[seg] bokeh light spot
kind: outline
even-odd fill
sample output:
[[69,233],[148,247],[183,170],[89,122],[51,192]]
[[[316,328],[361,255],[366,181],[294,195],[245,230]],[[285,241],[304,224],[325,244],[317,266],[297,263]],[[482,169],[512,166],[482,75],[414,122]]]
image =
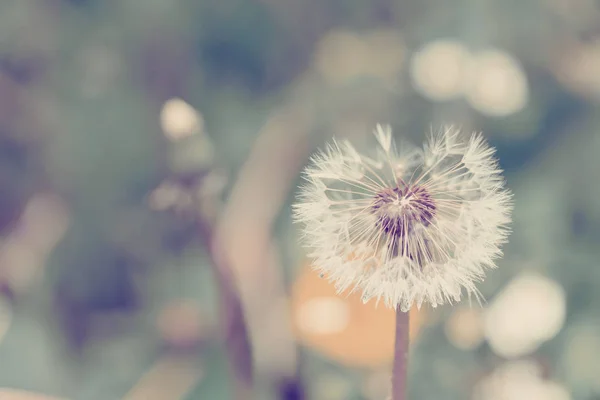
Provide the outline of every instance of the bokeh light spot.
[[353,79],[362,74],[368,61],[367,53],[368,51],[366,44],[358,36],[353,33],[348,31],[337,30],[329,33],[318,44],[314,60],[315,68],[325,79],[329,84],[341,84]]
[[483,340],[483,323],[480,309],[479,310],[462,307],[455,310],[446,323],[445,328],[445,332],[448,339],[454,346],[460,349],[468,350],[476,348]]
[[349,313],[348,306],[338,298],[332,297],[316,297],[304,303],[298,313],[297,317],[299,326],[304,330],[314,334],[331,334],[341,332],[347,327],[349,320]]
[[469,79],[465,89],[465,95],[467,100],[473,108],[486,115],[495,116],[506,116],[519,111],[527,105],[529,94],[528,85],[526,76],[519,62],[507,53],[497,50],[490,50],[478,54],[472,57],[468,70]]
[[507,358],[523,356],[536,350],[540,344],[554,337],[561,329],[565,321],[566,305],[565,293],[562,287],[556,282],[548,278],[538,275],[523,275],[513,280],[496,298],[486,312],[484,327],[485,336],[496,354]]
[[470,54],[464,45],[456,40],[442,39],[427,44],[413,55],[411,62],[410,71],[413,84],[416,90],[424,96],[433,100],[448,100],[462,95],[465,68],[470,58]]
[[473,393],[473,400],[570,400],[571,397],[568,391],[560,384],[556,382],[542,379],[540,366],[532,361],[528,360],[522,360],[507,363],[496,369],[493,373],[486,377],[475,386]]

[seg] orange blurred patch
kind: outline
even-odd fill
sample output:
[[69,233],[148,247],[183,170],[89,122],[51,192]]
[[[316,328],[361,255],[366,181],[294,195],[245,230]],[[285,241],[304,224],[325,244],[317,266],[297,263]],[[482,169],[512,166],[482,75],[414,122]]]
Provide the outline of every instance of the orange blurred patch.
[[[334,286],[309,267],[305,267],[295,282],[292,291],[292,311],[294,332],[299,342],[342,364],[355,367],[376,368],[392,363],[395,329],[395,311],[382,304],[375,306],[375,300],[363,304],[359,293],[348,293],[336,294]],[[425,315],[424,311],[413,308],[410,312],[410,341],[415,339],[423,322]]]

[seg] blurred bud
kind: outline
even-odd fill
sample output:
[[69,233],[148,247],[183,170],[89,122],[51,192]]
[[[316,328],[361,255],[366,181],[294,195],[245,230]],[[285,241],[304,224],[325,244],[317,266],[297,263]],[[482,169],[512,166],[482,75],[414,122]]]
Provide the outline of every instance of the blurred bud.
[[166,137],[172,141],[176,141],[193,135],[202,133],[204,126],[203,116],[190,105],[180,98],[174,98],[167,101],[163,106],[160,115],[161,126]]

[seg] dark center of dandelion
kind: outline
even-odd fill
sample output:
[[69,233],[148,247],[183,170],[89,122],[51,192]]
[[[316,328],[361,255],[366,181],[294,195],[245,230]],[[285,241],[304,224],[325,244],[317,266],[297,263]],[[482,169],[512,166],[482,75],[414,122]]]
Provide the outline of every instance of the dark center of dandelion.
[[412,258],[411,250],[407,245],[409,238],[415,231],[419,225],[425,227],[429,226],[436,213],[436,208],[435,201],[426,189],[420,186],[411,186],[403,185],[402,187],[390,188],[386,188],[375,195],[371,208],[371,212],[377,217],[377,224],[385,233],[389,237],[393,252],[397,254],[407,255]]

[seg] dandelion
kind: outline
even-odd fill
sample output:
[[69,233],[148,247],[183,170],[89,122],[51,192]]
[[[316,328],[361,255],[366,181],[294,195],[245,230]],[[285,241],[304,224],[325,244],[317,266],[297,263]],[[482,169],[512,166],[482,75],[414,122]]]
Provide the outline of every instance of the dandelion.
[[495,267],[495,260],[502,254],[500,246],[507,238],[512,196],[504,187],[504,182],[492,149],[479,134],[464,139],[459,130],[450,127],[432,135],[422,150],[403,143],[398,149],[393,141],[391,127],[378,125],[374,132],[378,145],[374,156],[361,155],[349,141],[336,141],[312,157],[312,164],[305,169],[306,184],[301,188],[298,203],[294,205],[295,220],[304,224],[303,231],[304,244],[312,250],[309,255],[320,272],[334,282],[338,290],[361,290],[365,302],[373,298],[384,301],[386,305],[406,311],[414,304],[420,307],[425,301],[434,306],[459,301],[464,288],[468,294],[479,295],[474,283],[483,279],[485,270]]
[[332,281],[340,292],[348,289],[361,291],[364,302],[374,298],[397,310],[396,343],[392,390],[393,399],[404,399],[405,389],[408,311],[414,303],[419,307],[426,302],[433,306],[460,301],[462,291],[479,296],[475,283],[483,279],[486,268],[495,268],[495,260],[502,255],[500,246],[506,241],[512,201],[492,149],[478,133],[465,139],[458,130],[451,127],[432,135],[421,150],[406,144],[396,147],[390,126],[377,125],[374,132],[378,145],[373,155],[360,154],[349,141],[336,141],[312,157],[312,164],[305,169],[306,184],[301,188],[298,202],[294,206],[295,221],[303,223],[303,239],[318,271]]

